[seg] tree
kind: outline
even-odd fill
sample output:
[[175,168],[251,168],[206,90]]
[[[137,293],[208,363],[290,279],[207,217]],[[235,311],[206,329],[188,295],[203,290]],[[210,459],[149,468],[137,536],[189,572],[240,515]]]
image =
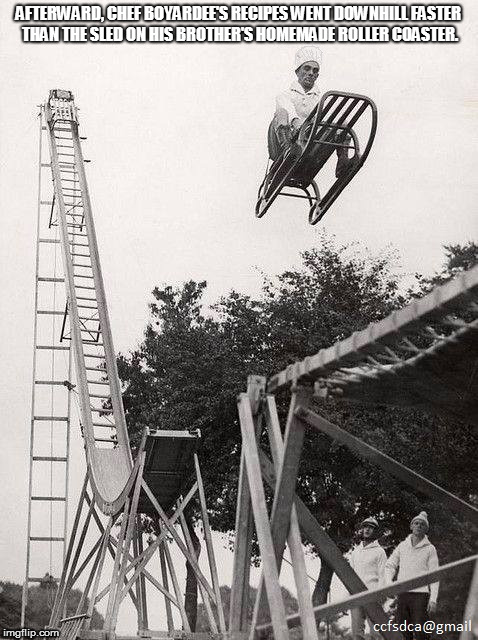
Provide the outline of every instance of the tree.
[[[293,362],[327,347],[404,305],[406,298],[400,292],[400,280],[393,272],[393,254],[372,255],[357,246],[339,246],[324,236],[319,246],[303,253],[301,268],[287,270],[274,279],[264,277],[262,293],[257,300],[233,290],[207,313],[200,302],[207,283],[188,282],[181,288],[154,289],[150,321],[140,348],[117,361],[124,388],[124,400],[128,425],[134,442],[144,426],[160,429],[201,428],[202,437],[201,459],[215,461],[214,465],[204,465],[203,472],[212,527],[221,532],[234,531],[240,447],[240,435],[235,398],[245,387],[247,375],[254,373],[269,376]],[[305,440],[297,491],[310,509],[343,551],[349,550],[357,521],[367,515],[377,515],[392,531],[387,543],[392,547],[407,534],[410,518],[423,508],[424,501],[403,485],[324,437],[309,432]],[[463,453],[478,442],[471,429],[415,412],[386,407],[345,406],[334,401],[318,402],[316,408],[324,416],[468,500],[473,469],[478,471],[476,459],[463,466]],[[457,535],[468,549],[471,534],[465,525],[427,502],[451,542]],[[314,597],[317,604],[325,601],[332,573],[324,564]],[[286,415],[288,397],[286,393],[276,396],[281,417]],[[442,560],[452,559],[453,543],[443,542]],[[429,451],[430,441],[436,447]]]
[[[56,592],[56,586],[49,579],[48,574],[39,586],[29,587],[25,619],[25,627],[39,629],[45,628],[49,623],[50,615]],[[11,582],[0,582],[0,624],[4,629],[13,628],[19,628],[21,614],[22,586]],[[77,589],[73,589],[70,594],[67,605],[67,616],[75,615],[79,603],[83,593]],[[102,628],[104,620],[100,613],[94,608],[92,623],[93,628]]]
[[470,269],[478,263],[478,246],[474,241],[470,241],[463,245],[458,244],[454,245],[444,245],[443,247],[445,258],[442,269],[431,276],[424,276],[417,273],[417,278],[420,284],[420,293],[428,292],[434,287],[445,283],[459,274]]

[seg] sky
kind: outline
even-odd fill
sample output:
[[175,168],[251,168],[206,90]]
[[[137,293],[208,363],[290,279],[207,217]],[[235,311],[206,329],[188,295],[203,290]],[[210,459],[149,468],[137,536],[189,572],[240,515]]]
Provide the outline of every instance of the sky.
[[[301,201],[280,201],[259,221],[254,216],[255,197],[266,166],[266,131],[274,109],[274,96],[292,82],[296,44],[22,44],[18,26],[11,20],[14,3],[4,0],[0,7],[0,62],[2,73],[0,196],[1,216],[0,250],[2,367],[0,389],[2,491],[0,497],[0,578],[22,582],[25,564],[29,430],[32,361],[37,183],[38,108],[53,87],[72,90],[80,110],[80,133],[86,136],[84,155],[91,160],[87,171],[115,348],[123,353],[138,346],[148,318],[148,304],[153,286],[178,285],[189,279],[208,281],[207,304],[233,289],[254,295],[260,290],[260,271],[273,275],[300,263],[299,252],[317,245],[322,229],[342,243],[359,242],[376,252],[392,245],[400,255],[397,266],[403,274],[429,273],[439,268],[443,258],[442,245],[476,240],[478,77],[478,7],[473,0],[463,1],[464,19],[458,27],[461,40],[459,44],[322,44],[323,62],[319,83],[321,91],[336,89],[366,94],[377,103],[379,119],[376,141],[367,162],[317,228],[308,225],[306,208]],[[82,476],[83,455],[79,434],[73,434],[72,504]],[[230,580],[230,556],[219,543],[224,580]]]

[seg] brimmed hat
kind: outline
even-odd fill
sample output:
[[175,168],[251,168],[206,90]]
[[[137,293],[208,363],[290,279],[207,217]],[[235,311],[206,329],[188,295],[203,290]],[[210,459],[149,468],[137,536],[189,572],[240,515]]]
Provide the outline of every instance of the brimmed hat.
[[419,520],[425,523],[428,531],[429,526],[428,517],[426,512],[422,511],[416,516],[412,519],[410,524],[413,524],[414,522]]
[[371,517],[367,517],[361,522],[361,526],[366,526],[364,525],[375,527],[373,528],[377,528],[379,527],[379,523],[378,522],[375,518]]
[[322,54],[321,50],[317,47],[313,46],[306,46],[298,50],[295,56],[295,65],[294,69],[297,70],[300,66],[306,62],[313,61],[318,63],[320,68],[322,64]]

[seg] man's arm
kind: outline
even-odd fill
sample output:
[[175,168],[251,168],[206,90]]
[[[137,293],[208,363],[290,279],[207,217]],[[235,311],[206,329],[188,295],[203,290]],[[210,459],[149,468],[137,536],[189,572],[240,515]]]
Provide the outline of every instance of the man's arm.
[[378,586],[379,588],[385,586],[386,582],[385,581],[385,570],[387,562],[387,557],[385,552],[382,547],[378,556],[377,564]]
[[281,109],[286,111],[289,119],[289,124],[292,125],[293,121],[297,119],[302,122],[298,115],[294,105],[289,92],[283,92],[277,96],[276,101],[276,108],[277,110]]
[[396,547],[396,548],[388,559],[385,564],[384,575],[384,584],[388,585],[388,584],[392,583],[397,569],[400,563],[400,545]]
[[[429,586],[430,590],[430,601],[429,606],[430,612],[434,612],[436,608],[436,604],[438,595],[439,586],[439,582],[435,582]],[[434,546],[432,546],[432,549],[428,558],[428,571],[434,571],[439,567],[439,563],[437,554],[436,550]]]

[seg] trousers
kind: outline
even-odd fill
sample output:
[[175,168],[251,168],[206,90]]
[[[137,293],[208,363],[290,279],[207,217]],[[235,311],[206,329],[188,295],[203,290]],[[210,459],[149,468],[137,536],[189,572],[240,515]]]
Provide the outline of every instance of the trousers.
[[270,125],[268,131],[268,145],[269,157],[274,161],[290,143],[290,125],[288,113],[285,109],[278,108]]
[[[351,609],[350,616],[351,614],[351,632],[353,640],[364,640],[365,636],[365,627],[366,613],[364,607],[356,607]],[[381,634],[373,629],[373,625],[369,619],[370,633],[370,637],[377,640],[382,638]]]
[[[292,139],[292,134],[290,126],[288,112],[284,109],[280,108],[276,110],[274,117],[269,126],[267,139],[268,145],[269,158],[274,161],[291,145]],[[343,175],[349,167],[350,163],[355,161],[356,158],[349,158],[347,150],[339,147],[337,150],[337,162],[335,174],[337,178]]]
[[[423,625],[428,619],[428,614],[427,609],[429,598],[429,594],[424,592],[406,592],[398,595],[397,612],[397,622],[402,623],[404,622]],[[422,631],[403,631],[404,640],[412,640],[414,636],[416,640],[424,640],[430,635]]]

